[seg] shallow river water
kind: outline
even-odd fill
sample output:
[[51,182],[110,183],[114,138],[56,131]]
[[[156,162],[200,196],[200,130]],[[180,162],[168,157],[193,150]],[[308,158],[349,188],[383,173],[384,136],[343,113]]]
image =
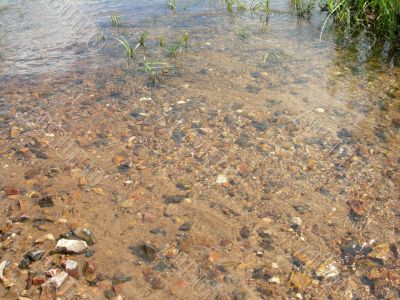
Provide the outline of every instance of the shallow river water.
[[[82,1],[54,0],[0,1],[0,282],[0,299],[9,299],[144,299],[400,299],[400,202],[400,79],[399,54],[389,55],[388,48],[368,33],[350,38],[328,25],[321,31],[327,15],[315,9],[310,18],[299,18],[287,0],[272,0],[269,18],[261,10],[227,11],[225,1],[177,0],[175,10],[169,9],[164,1],[95,0]],[[86,242],[80,252],[58,247],[61,240]],[[118,40],[126,39],[133,50],[132,58],[127,57],[124,47]],[[148,33],[144,45],[137,44],[142,33]],[[47,272],[56,268],[56,276]]]

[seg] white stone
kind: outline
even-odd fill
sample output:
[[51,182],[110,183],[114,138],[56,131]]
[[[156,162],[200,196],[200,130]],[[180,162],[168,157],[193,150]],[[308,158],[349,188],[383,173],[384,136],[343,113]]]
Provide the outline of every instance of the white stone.
[[274,276],[272,277],[267,281],[270,283],[280,284],[280,280],[279,277]]
[[217,183],[222,184],[226,183],[228,182],[228,178],[224,175],[218,175],[217,179],[216,180]]
[[8,261],[6,260],[0,263],[0,280],[3,280],[4,278],[4,270],[8,264]]
[[301,226],[302,222],[301,218],[297,217],[293,217],[291,220],[291,225]]
[[65,272],[60,272],[59,274],[51,278],[44,283],[43,284],[42,286],[53,286],[57,289],[59,289],[66,280],[68,278],[68,274]]
[[86,251],[88,247],[87,243],[84,241],[78,240],[74,240],[60,239],[57,243],[55,250],[55,251],[63,253],[71,253],[80,254]]

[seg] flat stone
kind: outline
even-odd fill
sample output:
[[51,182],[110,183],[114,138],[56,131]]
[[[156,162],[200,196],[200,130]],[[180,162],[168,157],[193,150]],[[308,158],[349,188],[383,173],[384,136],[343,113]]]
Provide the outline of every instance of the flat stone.
[[89,246],[93,245],[97,242],[95,237],[94,235],[89,229],[85,228],[77,228],[73,230],[73,234],[80,239],[86,241],[86,242]]
[[68,278],[68,274],[65,272],[60,272],[59,274],[51,278],[45,282],[42,286],[52,286],[56,288],[57,289],[59,289],[66,280]]
[[87,250],[88,246],[86,242],[87,241],[75,240],[60,239],[57,243],[56,247],[54,251],[58,253],[68,253],[79,254],[83,253]]
[[133,254],[134,254],[143,260],[149,262],[155,260],[158,250],[154,245],[147,243],[144,244],[136,246],[130,246],[129,248]]

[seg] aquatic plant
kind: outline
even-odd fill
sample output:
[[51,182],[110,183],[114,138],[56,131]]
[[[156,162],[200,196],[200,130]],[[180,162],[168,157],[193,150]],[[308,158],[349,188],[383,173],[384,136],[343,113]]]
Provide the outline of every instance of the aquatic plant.
[[329,19],[333,18],[336,24],[343,28],[352,32],[358,31],[362,31],[366,28],[371,31],[376,33],[378,37],[388,38],[394,47],[395,47],[400,35],[400,0],[323,0],[321,7],[329,12],[329,14],[324,24],[323,29],[324,29]]
[[236,1],[237,0],[225,0],[226,7],[228,12],[233,12],[233,8]]
[[179,53],[182,49],[183,48],[187,48],[188,46],[189,37],[189,33],[188,33],[185,31],[182,35],[178,41],[177,41],[169,48],[168,52],[168,56],[175,58],[176,58],[178,51]]
[[254,0],[253,1],[251,5],[251,10],[254,11],[260,11],[266,14],[266,16],[269,16],[271,11],[270,8],[270,0],[261,0],[256,3],[254,3]]
[[182,49],[182,44],[178,42],[174,43],[169,49],[168,52],[168,56],[175,58],[177,57],[177,53]]
[[244,39],[248,37],[248,33],[246,29],[246,28],[243,27],[239,29],[236,33],[238,36],[239,37],[242,39]]
[[165,3],[166,7],[174,11],[176,10],[176,0],[166,0]]
[[295,10],[298,17],[302,17],[302,18],[311,16],[312,9],[315,8],[316,4],[316,0],[292,0],[293,5]]
[[246,6],[245,2],[241,1],[237,1],[237,10],[240,11],[245,11],[247,10],[247,6]]
[[125,50],[127,58],[133,58],[134,53],[134,49],[130,46],[129,42],[124,38],[126,37],[121,36],[121,39],[116,38],[116,40],[120,42],[123,46]]
[[162,35],[159,39],[159,44],[161,48],[162,46],[162,49],[165,45],[165,37],[163,36]]
[[145,42],[146,42],[148,36],[148,32],[146,29],[140,36],[138,41],[138,45],[142,46],[143,47],[145,46]]
[[99,33],[98,36],[98,42],[103,43],[104,43],[106,39],[104,33]]
[[110,17],[112,26],[115,27],[120,27],[120,17],[117,15],[111,15]]
[[189,38],[189,33],[188,33],[185,31],[182,35],[180,41],[181,44],[186,48],[188,47],[188,43],[190,36]]
[[149,83],[154,86],[159,78],[160,74],[165,74],[167,69],[170,68],[170,65],[166,63],[162,62],[154,61],[156,62],[144,62],[140,68],[138,70],[142,72],[148,76]]

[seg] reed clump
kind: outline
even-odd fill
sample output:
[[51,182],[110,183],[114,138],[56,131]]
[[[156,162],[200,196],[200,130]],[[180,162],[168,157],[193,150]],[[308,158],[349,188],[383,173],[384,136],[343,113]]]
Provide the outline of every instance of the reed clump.
[[366,29],[375,33],[376,35],[385,39],[389,39],[394,44],[398,44],[400,35],[400,0],[322,0],[321,7],[329,12],[328,19],[332,18],[336,24],[351,32],[360,31]]

